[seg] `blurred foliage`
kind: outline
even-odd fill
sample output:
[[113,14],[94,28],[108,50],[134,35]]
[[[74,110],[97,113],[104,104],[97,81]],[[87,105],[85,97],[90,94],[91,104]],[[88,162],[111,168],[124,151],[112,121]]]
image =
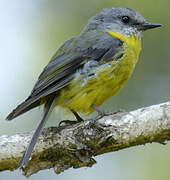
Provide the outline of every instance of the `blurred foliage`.
[[[144,34],[143,42],[143,46],[139,61],[132,77],[123,90],[108,101],[103,105],[103,109],[109,110],[124,109],[129,110],[170,100],[170,59],[169,61],[170,53],[169,49],[170,45],[169,39],[170,27],[170,15],[169,11],[170,1],[166,0],[145,0],[141,1],[131,0],[64,0],[61,1],[57,0],[28,0],[0,0],[0,23],[1,27],[0,32],[0,46],[1,66],[0,74],[2,86],[0,91],[1,97],[1,116],[0,114],[1,123],[0,130],[2,134],[12,134],[18,132],[29,131],[35,128],[38,121],[41,117],[41,110],[38,109],[31,111],[11,122],[7,122],[4,120],[8,112],[28,96],[39,74],[42,70],[58,47],[66,40],[78,34],[85,25],[90,17],[94,15],[102,9],[114,6],[126,6],[141,12],[147,20],[164,24],[162,28],[149,31]],[[127,149],[116,153],[112,153],[98,157],[98,163],[95,167],[86,169],[70,170],[57,177],[52,171],[45,171],[31,177],[30,179],[45,179],[47,178],[54,179],[58,178],[63,179],[96,179],[137,180],[158,180],[162,179],[166,180],[170,179],[169,167],[170,163],[170,145],[164,146],[155,144]],[[4,173],[0,173],[0,179],[24,179],[18,172],[14,173]],[[56,120],[57,114],[53,113],[47,125],[57,125]]]

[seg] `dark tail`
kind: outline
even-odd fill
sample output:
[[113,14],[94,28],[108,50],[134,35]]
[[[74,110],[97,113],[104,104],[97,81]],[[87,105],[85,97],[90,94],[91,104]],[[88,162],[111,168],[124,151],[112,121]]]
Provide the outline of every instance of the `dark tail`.
[[[48,99],[48,97],[43,95],[43,93],[41,93],[34,96],[31,96],[31,95],[22,103],[17,106],[7,117],[6,120],[11,120],[24,113],[38,106],[40,106],[43,99],[43,98]],[[51,95],[51,98],[53,95],[55,94]]]
[[37,128],[34,133],[30,142],[25,152],[24,153],[24,154],[17,167],[18,168],[20,168],[22,166],[26,166],[29,160],[34,147],[36,143],[42,129],[44,125],[48,115],[53,103],[55,96],[51,97],[49,97],[49,98],[45,104],[44,111],[44,115]]
[[6,118],[6,120],[11,120],[24,113],[38,106],[40,106],[40,102],[42,102],[37,98],[38,99],[34,98],[29,98],[27,99],[22,103],[15,108]]

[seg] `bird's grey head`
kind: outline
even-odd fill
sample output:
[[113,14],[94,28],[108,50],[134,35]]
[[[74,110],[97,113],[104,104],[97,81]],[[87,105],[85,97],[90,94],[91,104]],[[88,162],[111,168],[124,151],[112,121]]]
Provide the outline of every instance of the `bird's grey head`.
[[148,29],[155,28],[161,26],[161,24],[154,23],[150,23],[146,21],[144,17],[139,13],[131,9],[124,7],[115,7],[111,8],[108,8],[103,10],[95,16],[94,16],[89,20],[88,24],[85,28],[84,31],[88,31],[90,30],[97,29],[97,28],[104,31],[108,31],[111,30],[124,35],[128,36],[132,34],[133,34],[136,36],[140,36],[142,32]]

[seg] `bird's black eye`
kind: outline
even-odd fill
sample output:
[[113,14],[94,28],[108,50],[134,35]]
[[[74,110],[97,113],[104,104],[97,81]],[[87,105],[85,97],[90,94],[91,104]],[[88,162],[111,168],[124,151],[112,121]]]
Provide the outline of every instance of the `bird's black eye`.
[[122,16],[121,19],[123,23],[128,24],[130,20],[129,16]]

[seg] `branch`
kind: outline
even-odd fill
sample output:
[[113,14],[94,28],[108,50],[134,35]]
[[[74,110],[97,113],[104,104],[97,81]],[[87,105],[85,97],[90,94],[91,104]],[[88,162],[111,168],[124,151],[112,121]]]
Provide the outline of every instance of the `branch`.
[[[92,157],[109,152],[120,150],[125,148],[148,143],[156,142],[164,144],[165,141],[170,140],[170,102],[143,108],[127,113],[119,113],[104,117],[100,119],[94,124],[89,125],[89,120],[71,126],[53,127],[44,129],[40,137],[32,154],[32,157],[27,166],[22,169],[25,176],[29,176],[43,169],[54,168],[54,171],[58,174],[71,167],[76,168],[84,167],[85,166],[90,167],[97,162]],[[32,133],[24,133],[10,136],[4,135],[0,137],[0,171],[7,170],[13,170],[15,169],[27,146],[32,135]]]

